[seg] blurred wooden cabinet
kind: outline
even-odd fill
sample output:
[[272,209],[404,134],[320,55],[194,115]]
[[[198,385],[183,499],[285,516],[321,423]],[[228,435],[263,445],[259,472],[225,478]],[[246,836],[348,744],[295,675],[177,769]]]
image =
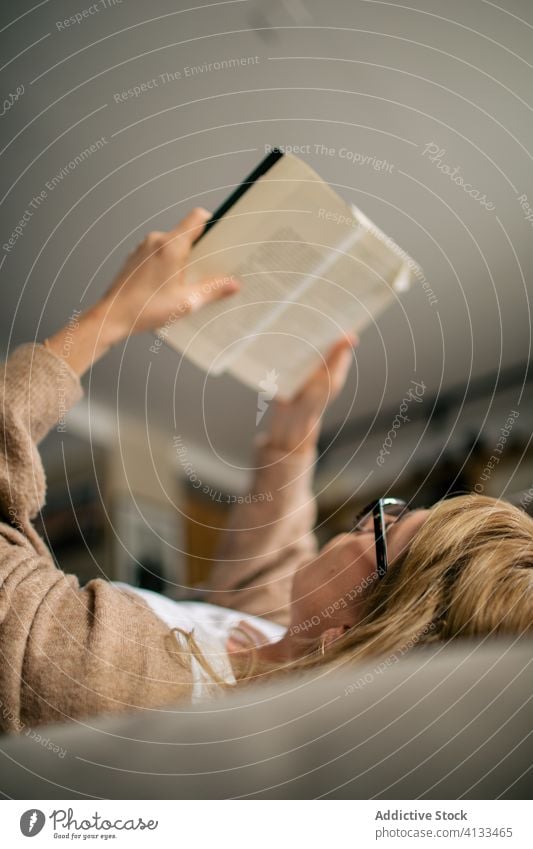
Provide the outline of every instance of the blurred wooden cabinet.
[[193,587],[206,582],[215,556],[219,531],[226,525],[229,514],[228,507],[196,492],[191,490],[186,490],[184,502],[185,526],[184,524],[187,558],[187,569],[189,584]]

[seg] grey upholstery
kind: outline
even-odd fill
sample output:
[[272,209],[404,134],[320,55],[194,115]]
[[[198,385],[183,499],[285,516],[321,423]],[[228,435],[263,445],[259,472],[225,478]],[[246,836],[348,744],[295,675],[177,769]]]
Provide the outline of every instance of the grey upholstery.
[[[371,666],[246,688],[221,701],[198,706],[155,711],[39,729],[44,741],[26,735],[0,739],[0,787],[6,797],[33,799],[72,798],[225,798],[229,797],[328,798],[529,798],[532,790],[532,641],[487,640],[413,652],[381,667]],[[53,743],[67,751],[62,758],[50,750]]]

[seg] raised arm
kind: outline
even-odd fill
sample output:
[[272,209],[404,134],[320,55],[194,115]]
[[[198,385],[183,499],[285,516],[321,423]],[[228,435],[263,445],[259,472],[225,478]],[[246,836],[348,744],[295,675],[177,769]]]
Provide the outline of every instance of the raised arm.
[[168,234],[151,234],[134,253],[101,302],[81,316],[75,329],[70,325],[48,340],[46,345],[27,345],[18,349],[0,369],[0,730],[17,731],[44,722],[139,707],[160,706],[190,695],[190,674],[187,661],[166,625],[138,597],[103,580],[92,580],[81,589],[76,578],[60,571],[30,522],[44,503],[45,489],[44,473],[37,448],[39,442],[82,393],[79,376],[111,346],[131,334],[163,325],[174,312],[177,317],[235,288],[204,283],[194,287],[184,285],[183,270],[192,240],[200,233],[208,214],[199,209]]
[[255,464],[256,468],[251,487],[243,502],[234,508],[228,527],[222,532],[216,560],[210,580],[207,601],[261,616],[284,625],[288,623],[290,596],[293,574],[317,550],[313,530],[316,514],[316,507],[312,484],[321,421],[326,408],[341,390],[354,355],[355,338],[346,336],[335,345],[324,362],[292,402],[275,402],[268,430],[258,438]]

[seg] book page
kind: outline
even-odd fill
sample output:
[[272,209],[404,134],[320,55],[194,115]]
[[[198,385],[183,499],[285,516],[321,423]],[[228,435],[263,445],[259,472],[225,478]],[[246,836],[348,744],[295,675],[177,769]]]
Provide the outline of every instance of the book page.
[[253,387],[268,374],[275,373],[279,397],[290,398],[318,365],[321,357],[344,332],[351,331],[359,333],[379,315],[397,296],[394,289],[394,282],[406,272],[406,265],[399,257],[383,249],[382,244],[372,236],[365,234],[349,253],[339,253],[328,274],[314,275],[313,282],[296,302],[289,304],[273,323],[265,327],[231,365],[230,371],[242,381]]
[[321,255],[317,250],[302,241],[299,232],[290,226],[282,226],[271,233],[267,241],[247,244],[244,257],[232,270],[231,275],[241,282],[241,291],[225,303],[211,303],[200,312],[187,316],[185,326],[180,322],[170,334],[170,340],[185,350],[188,343],[187,354],[204,368],[216,373],[223,371],[262,328],[272,323],[291,301],[299,297],[307,287],[301,285],[306,276],[305,270],[312,271],[320,261]]

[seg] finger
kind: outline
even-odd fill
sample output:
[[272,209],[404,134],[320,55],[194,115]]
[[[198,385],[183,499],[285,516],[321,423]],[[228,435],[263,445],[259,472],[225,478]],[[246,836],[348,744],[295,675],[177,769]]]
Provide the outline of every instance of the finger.
[[327,356],[325,362],[325,367],[330,374],[335,373],[340,369],[344,368],[346,362],[350,363],[353,357],[353,347],[348,341],[342,341],[337,343]]
[[333,399],[343,387],[345,383],[353,361],[353,350],[352,346],[344,346],[338,348],[332,356],[327,360],[328,375],[330,383],[330,393]]
[[358,340],[353,334],[346,334],[334,343],[325,357],[303,388],[303,393],[308,389],[313,389],[319,383],[322,385],[325,378],[329,383],[333,393],[333,387],[334,378],[339,372],[339,378],[335,382],[346,378],[346,374],[352,361],[354,348],[357,344]]
[[359,341],[357,336],[355,334],[347,333],[335,342],[326,355],[325,362],[326,366],[330,368],[344,351],[353,351],[357,346]]
[[151,231],[146,234],[142,241],[137,244],[135,251],[139,254],[143,254],[147,251],[152,251],[156,250],[163,245],[167,235],[165,231]]
[[233,294],[239,290],[239,283],[234,277],[228,276],[223,277],[209,278],[191,286],[190,291],[189,299],[199,307],[208,303]]
[[358,338],[353,334],[345,334],[332,346],[326,356],[324,365],[329,374],[336,373],[340,368],[341,372],[345,368],[346,364],[351,362],[353,358],[353,353],[358,344]]
[[167,235],[169,241],[178,237],[182,238],[185,244],[190,248],[193,243],[202,233],[206,223],[211,217],[211,213],[207,210],[198,206],[192,210],[188,215],[179,222],[177,226],[169,231]]

